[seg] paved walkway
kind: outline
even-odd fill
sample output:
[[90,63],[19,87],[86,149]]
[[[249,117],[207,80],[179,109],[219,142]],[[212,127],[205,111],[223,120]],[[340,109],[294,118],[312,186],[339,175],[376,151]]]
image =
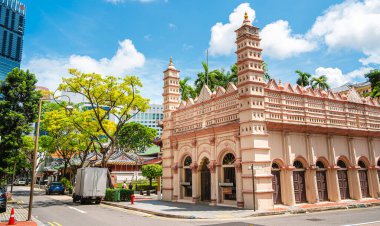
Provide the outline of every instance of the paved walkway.
[[27,218],[28,213],[26,209],[23,208],[20,204],[16,203],[8,203],[7,206],[7,211],[3,213],[0,213],[0,222],[8,222],[10,215],[11,208],[13,207],[15,211],[15,217],[16,221],[25,221]]
[[205,204],[198,204],[162,201],[149,198],[142,200],[143,197],[136,196],[137,200],[133,206],[130,202],[102,202],[102,203],[122,208],[134,210],[159,216],[175,218],[195,219],[218,219],[241,218],[256,216],[276,215],[283,214],[293,214],[311,212],[316,212],[330,210],[358,208],[362,208],[376,206],[380,206],[380,199],[367,199],[359,201],[353,200],[346,200],[338,203],[334,202],[323,202],[315,204],[302,204],[290,207],[281,205],[276,205],[274,209],[263,211],[256,211],[232,207],[216,206],[212,206]]

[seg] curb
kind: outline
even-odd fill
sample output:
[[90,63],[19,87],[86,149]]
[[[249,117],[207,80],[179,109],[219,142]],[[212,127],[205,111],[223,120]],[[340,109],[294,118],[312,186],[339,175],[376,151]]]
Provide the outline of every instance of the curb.
[[[241,218],[269,216],[289,214],[298,214],[313,213],[327,211],[351,209],[364,208],[368,208],[373,207],[380,206],[380,203],[358,203],[356,204],[350,204],[343,206],[339,206],[321,207],[305,209],[284,210],[278,211],[271,211],[254,213],[250,215]],[[203,218],[194,216],[169,214],[157,212],[154,211],[141,209],[112,202],[103,201],[100,203],[107,205],[116,207],[135,211],[149,214],[157,216],[169,218],[184,219],[214,219],[212,218]],[[230,218],[224,218],[227,219],[232,219]]]
[[202,218],[193,216],[181,215],[167,214],[153,211],[127,206],[120,204],[115,203],[111,202],[104,201],[100,202],[103,204],[112,206],[125,209],[141,212],[154,215],[157,216],[169,218],[184,219],[210,219],[208,218]]

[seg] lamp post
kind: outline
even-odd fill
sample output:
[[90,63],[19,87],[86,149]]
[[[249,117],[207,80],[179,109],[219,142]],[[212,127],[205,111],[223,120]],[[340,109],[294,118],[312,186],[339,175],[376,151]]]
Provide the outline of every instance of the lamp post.
[[[34,192],[34,187],[36,179],[35,173],[36,169],[37,156],[38,142],[39,138],[40,122],[41,115],[42,103],[45,100],[51,100],[42,98],[40,100],[39,98],[38,112],[38,116],[36,128],[35,138],[35,142],[33,154],[32,174],[32,178],[30,191],[29,200],[28,212],[28,216],[27,220],[30,221],[31,221],[32,212],[32,208]],[[67,107],[66,105],[66,110],[70,111],[71,112],[73,108],[72,106],[68,105]]]

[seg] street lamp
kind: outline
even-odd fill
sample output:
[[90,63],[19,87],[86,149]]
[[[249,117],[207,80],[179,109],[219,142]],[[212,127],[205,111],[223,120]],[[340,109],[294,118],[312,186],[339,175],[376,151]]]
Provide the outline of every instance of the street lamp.
[[[31,220],[32,212],[32,205],[33,201],[34,187],[36,180],[35,172],[36,170],[37,155],[38,143],[39,137],[39,133],[42,104],[43,101],[48,101],[51,99],[46,99],[43,98],[39,99],[38,113],[38,117],[37,121],[35,138],[35,142],[33,154],[32,174],[32,177],[29,200],[28,212],[28,216],[27,220],[29,221]],[[67,105],[65,110],[71,113],[73,109],[74,108],[70,105]],[[53,99],[58,103],[55,99],[53,95]],[[70,98],[67,96],[69,99],[69,104],[70,102]]]

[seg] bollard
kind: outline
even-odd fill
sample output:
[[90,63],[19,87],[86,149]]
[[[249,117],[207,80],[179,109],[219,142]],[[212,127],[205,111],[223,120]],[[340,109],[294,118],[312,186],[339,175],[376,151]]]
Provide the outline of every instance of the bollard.
[[133,206],[134,202],[135,196],[133,193],[131,196],[131,203]]

